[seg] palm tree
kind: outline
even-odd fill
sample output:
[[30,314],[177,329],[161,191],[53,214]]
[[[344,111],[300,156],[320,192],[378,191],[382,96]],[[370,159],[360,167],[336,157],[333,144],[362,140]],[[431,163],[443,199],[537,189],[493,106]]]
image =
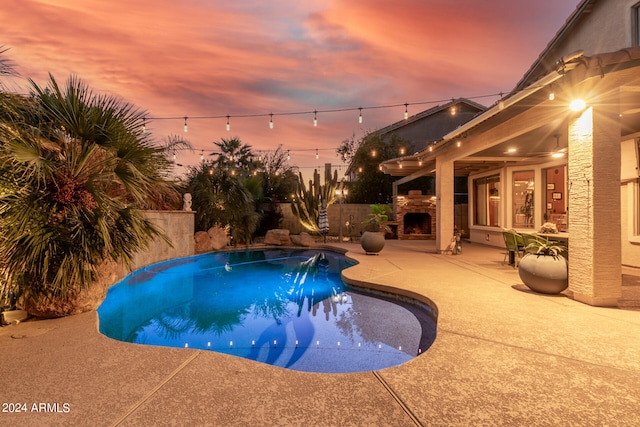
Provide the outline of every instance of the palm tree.
[[250,175],[258,166],[258,162],[255,161],[250,145],[242,143],[240,139],[236,137],[231,139],[222,138],[214,143],[219,149],[221,153],[211,153],[211,155],[216,155],[215,165],[219,168],[225,169],[237,175],[245,177]]
[[[18,71],[16,70],[15,65],[11,60],[3,55],[10,49],[3,47],[5,46],[0,46],[0,78],[14,77],[18,77],[19,75]],[[0,90],[6,90],[7,86],[1,79],[0,82]]]
[[142,208],[161,206],[179,198],[169,179],[171,164],[165,148],[154,146],[142,127],[145,113],[112,96],[95,94],[79,79],[72,76],[62,88],[51,75],[47,87],[41,87],[30,79],[31,93],[29,98],[4,93],[0,95],[0,272],[6,275],[8,282],[18,286],[25,300],[41,298],[58,298],[63,300],[91,284],[97,276],[97,267],[106,260],[121,261],[130,264],[134,255],[154,238],[162,237],[162,233],[143,215]]
[[188,187],[193,197],[193,208],[196,212],[196,229],[205,231],[215,225],[219,225],[223,227],[229,226],[233,237],[238,241],[248,243],[259,222],[259,215],[255,210],[254,198],[250,191],[236,175],[232,175],[231,171],[216,166],[215,162],[209,162],[191,168],[188,173]]

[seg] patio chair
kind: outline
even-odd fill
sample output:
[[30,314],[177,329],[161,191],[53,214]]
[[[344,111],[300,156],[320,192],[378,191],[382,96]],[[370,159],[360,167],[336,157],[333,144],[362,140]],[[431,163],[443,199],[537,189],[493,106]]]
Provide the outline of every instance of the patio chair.
[[534,233],[522,233],[522,237],[524,242],[525,253],[535,253],[535,250],[531,249],[527,249],[529,245],[530,244],[534,242],[542,242],[546,241],[546,239]]
[[[509,263],[513,265],[515,269],[517,268],[519,260],[520,251],[522,251],[522,255],[524,256],[524,250],[525,246],[523,237],[515,231],[509,230],[503,230],[503,236],[504,240],[507,251],[503,260],[503,265],[506,260],[509,256]],[[511,262],[512,256],[513,258],[513,262]]]

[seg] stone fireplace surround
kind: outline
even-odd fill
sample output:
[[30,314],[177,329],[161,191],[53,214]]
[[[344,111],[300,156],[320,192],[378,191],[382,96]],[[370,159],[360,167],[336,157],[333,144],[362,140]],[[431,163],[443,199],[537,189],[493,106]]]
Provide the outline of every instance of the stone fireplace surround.
[[394,225],[397,225],[397,238],[400,240],[422,240],[435,239],[436,227],[436,211],[435,196],[429,195],[422,195],[422,190],[410,190],[407,195],[401,195],[395,196],[393,201],[394,205],[395,218]]

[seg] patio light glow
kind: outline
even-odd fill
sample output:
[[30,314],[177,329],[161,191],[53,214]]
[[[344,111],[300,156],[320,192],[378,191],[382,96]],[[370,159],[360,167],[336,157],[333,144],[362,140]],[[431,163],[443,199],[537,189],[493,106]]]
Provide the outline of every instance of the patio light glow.
[[574,99],[576,100],[572,100],[569,106],[570,110],[576,112],[581,111],[585,109],[586,105],[585,101],[581,99]]

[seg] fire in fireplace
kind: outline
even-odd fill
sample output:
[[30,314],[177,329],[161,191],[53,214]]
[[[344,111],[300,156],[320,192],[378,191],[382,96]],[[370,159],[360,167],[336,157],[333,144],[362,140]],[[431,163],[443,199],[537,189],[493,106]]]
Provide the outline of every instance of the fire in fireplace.
[[430,235],[432,233],[431,228],[431,215],[428,213],[422,213],[411,212],[404,214],[404,234],[426,234]]

